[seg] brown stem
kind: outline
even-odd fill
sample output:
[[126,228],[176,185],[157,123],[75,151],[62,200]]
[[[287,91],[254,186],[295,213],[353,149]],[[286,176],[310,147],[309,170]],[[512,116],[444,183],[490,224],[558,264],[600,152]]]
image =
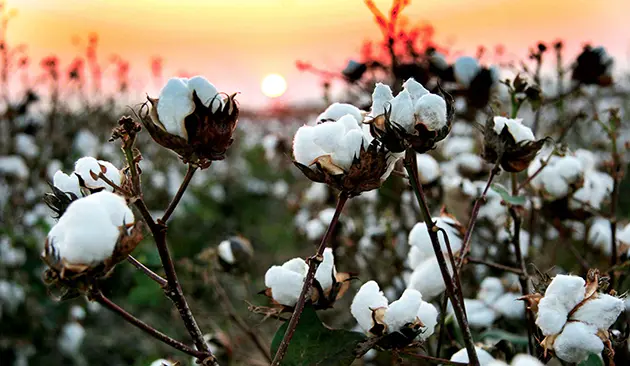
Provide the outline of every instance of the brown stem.
[[186,174],[183,181],[180,186],[177,192],[169,204],[167,208],[162,217],[161,222],[166,223],[174,211],[180,201],[190,182],[193,176],[197,169],[198,168],[189,164]]
[[440,331],[438,335],[438,342],[436,352],[436,356],[440,358],[442,347],[444,334],[446,331],[445,321],[448,301],[448,296],[443,293],[443,298],[441,303],[440,312]]
[[479,366],[479,362],[463,305],[460,300],[461,296],[456,295],[456,290],[461,291],[461,289],[457,289],[452,278],[447,266],[446,260],[442,251],[437,233],[433,228],[435,224],[432,220],[426,198],[418,178],[416,155],[415,151],[408,149],[404,160],[404,164],[409,176],[411,185],[419,202],[436,257],[446,288],[446,292],[453,306],[454,312],[459,326],[462,331],[465,344],[471,365],[475,366]]
[[466,260],[468,263],[479,264],[483,265],[500,270],[517,274],[518,275],[522,275],[525,273],[520,269],[516,268],[497,263],[484,260],[483,259],[467,257]]
[[208,356],[207,352],[196,350],[166,335],[129,313],[106,297],[104,296],[100,290],[96,290],[90,293],[91,299],[101,304],[110,310],[121,316],[124,320],[140,329],[153,337],[170,346],[196,358],[203,359]]
[[167,281],[140,262],[132,256],[130,254],[127,258],[128,263],[129,262],[144,273],[150,278],[164,288],[167,284]]
[[309,258],[309,268],[302,289],[286,331],[272,362],[272,366],[279,366],[286,353],[291,340],[294,334],[303,310],[315,276],[316,269],[322,261],[322,257],[328,240],[335,228],[342,210],[349,197],[347,193],[342,191],[339,196],[335,212],[326,232],[323,237],[315,255]]
[[[617,220],[616,216],[617,212],[617,207],[619,199],[619,191],[620,179],[622,175],[622,166],[620,154],[618,153],[617,140],[617,131],[618,117],[614,116],[611,124],[612,126],[610,134],[612,145],[613,173],[613,188],[611,200],[610,213],[611,241],[611,267],[613,267],[617,264],[618,258],[617,235]],[[616,283],[615,271],[611,271],[609,274],[612,287],[614,288]]]
[[476,200],[472,210],[465,235],[463,240],[460,258],[457,264],[456,271],[458,272],[460,271],[467,253],[470,249],[470,243],[472,235],[473,230],[480,210],[482,201],[484,201],[488,191],[491,185],[492,181],[498,172],[498,166],[495,166],[491,171],[484,189],[481,196]]
[[427,361],[428,363],[440,365],[467,366],[469,365],[469,363],[457,362],[444,359],[427,355],[420,354],[408,352],[404,352],[399,353],[401,354],[415,359]]
[[248,336],[267,360],[269,362],[273,362],[269,351],[269,347],[265,345],[258,335],[252,330],[238,314],[225,290],[216,276],[217,275],[213,273],[210,278],[215,287],[217,293],[221,299],[220,303],[224,309],[235,322],[240,329],[248,335]]

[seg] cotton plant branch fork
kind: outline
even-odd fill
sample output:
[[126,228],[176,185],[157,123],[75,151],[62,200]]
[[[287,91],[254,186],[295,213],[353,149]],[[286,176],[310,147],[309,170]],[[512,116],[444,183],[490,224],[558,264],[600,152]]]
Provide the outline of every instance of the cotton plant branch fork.
[[[416,155],[415,151],[408,149],[405,156],[404,165],[408,173],[410,183],[418,200],[428,231],[446,288],[446,293],[452,304],[457,321],[462,332],[469,359],[470,365],[475,366],[479,366],[479,362],[463,305],[462,301],[461,288],[458,288],[449,271],[445,257],[440,245],[438,235],[438,231],[431,217],[430,212],[422,186],[418,178]],[[457,271],[453,270],[453,276],[457,276]]]
[[290,342],[294,334],[304,307],[315,277],[316,269],[323,260],[323,255],[327,242],[334,231],[339,219],[341,213],[349,197],[348,193],[342,191],[339,195],[333,217],[325,233],[315,254],[308,259],[309,268],[299,297],[291,317],[286,331],[272,362],[272,366],[279,366],[287,352]]
[[189,165],[187,173],[182,184],[166,210],[162,219],[154,220],[143,199],[140,174],[137,165],[141,158],[134,145],[137,134],[140,130],[140,126],[128,117],[123,117],[119,122],[120,127],[114,130],[111,141],[119,138],[122,142],[122,149],[128,164],[128,170],[131,180],[129,190],[131,190],[130,201],[138,210],[152,233],[164,269],[165,279],[159,276],[131,257],[128,261],[141,270],[162,287],[166,296],[174,303],[187,330],[190,335],[197,350],[195,357],[204,365],[218,365],[216,359],[205,342],[201,331],[184,296],[166,240],[167,227],[166,222],[181,199],[197,168]]

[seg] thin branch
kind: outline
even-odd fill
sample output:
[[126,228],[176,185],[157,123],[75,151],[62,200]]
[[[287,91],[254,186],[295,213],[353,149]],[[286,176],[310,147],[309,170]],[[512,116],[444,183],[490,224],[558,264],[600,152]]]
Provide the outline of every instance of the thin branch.
[[224,309],[235,322],[238,327],[250,338],[269,363],[273,361],[272,360],[269,350],[269,348],[260,338],[245,322],[238,314],[225,290],[218,279],[215,273],[211,273],[210,278],[218,295],[221,299],[220,303]]
[[483,260],[483,259],[467,257],[466,260],[469,263],[484,265],[489,267],[508,272],[514,273],[518,275],[522,275],[525,273],[520,269],[508,266],[494,262]]
[[448,296],[445,294],[443,294],[443,298],[441,303],[440,312],[440,331],[438,337],[438,342],[436,352],[436,356],[440,357],[443,343],[443,338],[446,331],[445,321],[448,301]]
[[167,281],[140,262],[132,256],[130,254],[127,258],[128,263],[129,262],[144,273],[150,278],[157,283],[163,288],[167,286]]
[[189,165],[186,174],[183,181],[180,186],[177,192],[169,204],[161,219],[162,222],[166,223],[174,211],[180,201],[190,182],[193,177],[194,173],[196,172],[197,168],[190,164]]
[[410,178],[410,182],[421,208],[435,254],[439,265],[443,280],[445,284],[447,294],[453,306],[454,312],[459,326],[462,331],[465,344],[471,365],[475,366],[479,366],[479,362],[463,305],[460,300],[461,296],[458,296],[455,291],[461,291],[461,289],[457,289],[452,278],[447,266],[446,260],[442,251],[437,232],[432,229],[436,225],[432,220],[425,195],[418,177],[416,155],[415,151],[408,149],[404,160],[404,164]]
[[96,290],[90,293],[91,299],[101,304],[110,310],[121,316],[124,320],[140,329],[146,333],[166,344],[189,355],[203,360],[208,354],[205,352],[196,350],[166,335],[129,313],[106,297],[104,296],[100,290]]
[[473,230],[480,210],[482,201],[484,201],[488,191],[494,178],[498,172],[498,163],[491,171],[484,189],[481,196],[475,201],[468,224],[466,232],[464,236],[460,257],[456,267],[456,271],[459,272],[460,271],[467,253],[470,249],[470,243],[472,235]]
[[311,288],[315,275],[316,269],[322,261],[322,257],[328,240],[335,228],[342,210],[349,197],[347,193],[342,191],[339,196],[335,212],[326,232],[323,237],[315,255],[309,258],[309,268],[302,289],[286,331],[272,362],[272,366],[279,366],[288,349],[291,340],[294,334]]

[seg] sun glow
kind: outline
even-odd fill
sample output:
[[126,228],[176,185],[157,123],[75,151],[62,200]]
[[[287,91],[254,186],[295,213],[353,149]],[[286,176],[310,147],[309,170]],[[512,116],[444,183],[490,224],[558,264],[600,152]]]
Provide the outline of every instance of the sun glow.
[[287,88],[287,83],[283,76],[276,74],[267,74],[263,79],[261,85],[261,89],[263,94],[268,97],[273,98],[279,97],[284,94]]

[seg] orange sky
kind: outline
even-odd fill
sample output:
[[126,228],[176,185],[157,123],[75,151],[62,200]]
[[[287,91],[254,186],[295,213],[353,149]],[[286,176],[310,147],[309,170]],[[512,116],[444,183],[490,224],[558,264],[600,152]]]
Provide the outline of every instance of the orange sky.
[[[99,56],[104,59],[115,53],[132,61],[132,73],[138,84],[145,85],[149,80],[149,59],[158,54],[165,59],[165,76],[181,70],[203,74],[222,91],[242,91],[240,101],[253,105],[263,105],[268,101],[260,92],[260,81],[265,74],[277,72],[285,76],[289,86],[285,99],[290,102],[320,95],[319,79],[315,76],[298,72],[294,66],[297,59],[309,61],[324,68],[340,69],[349,57],[357,55],[363,40],[380,38],[380,33],[362,0],[8,0],[9,7],[16,8],[18,13],[9,30],[9,41],[28,44],[29,54],[36,59],[54,53],[67,63],[82,50],[71,41],[79,37],[84,40],[90,31],[100,35]],[[480,44],[488,46],[505,43],[513,53],[524,55],[528,46],[539,40],[551,41],[559,37],[566,39],[569,47],[575,51],[584,41],[603,44],[626,65],[630,48],[630,27],[627,18],[630,13],[630,0],[414,0],[404,13],[412,23],[430,22],[436,29],[436,40],[453,43],[455,49],[471,52]],[[145,91],[156,93],[156,86],[147,85],[138,90],[138,99],[142,98]],[[390,0],[376,0],[379,7],[385,10],[389,8]]]

